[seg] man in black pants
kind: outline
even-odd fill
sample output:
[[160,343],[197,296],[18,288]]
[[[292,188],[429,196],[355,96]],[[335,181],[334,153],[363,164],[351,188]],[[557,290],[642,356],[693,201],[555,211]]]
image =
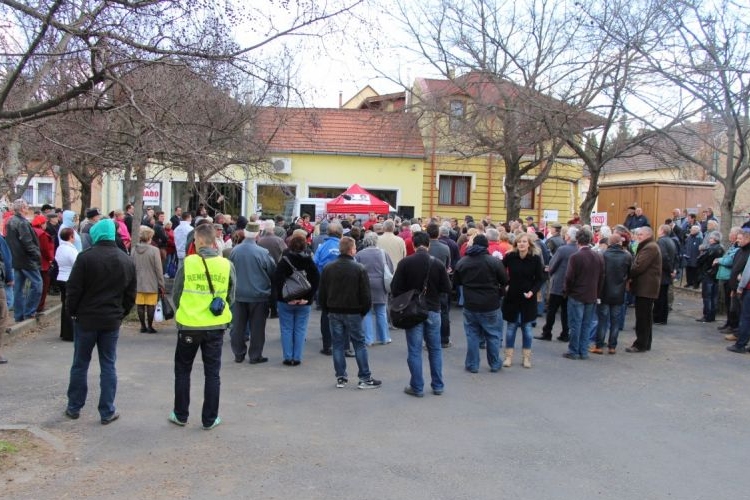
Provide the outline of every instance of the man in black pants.
[[570,256],[578,251],[578,247],[576,243],[576,238],[578,230],[576,227],[569,227],[565,237],[566,244],[559,247],[556,251],[549,264],[550,286],[550,293],[545,324],[542,329],[542,334],[534,338],[548,341],[552,339],[552,329],[554,326],[555,318],[559,308],[561,312],[562,333],[557,337],[559,341],[568,342],[569,338],[567,311],[567,300],[563,293],[564,282]]

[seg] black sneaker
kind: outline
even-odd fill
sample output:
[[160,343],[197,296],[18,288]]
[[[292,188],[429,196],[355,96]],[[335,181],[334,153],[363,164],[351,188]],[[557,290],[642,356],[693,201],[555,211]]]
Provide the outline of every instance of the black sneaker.
[[381,386],[382,382],[380,380],[372,379],[374,378],[370,378],[366,380],[360,380],[358,384],[358,388],[361,389],[371,389],[378,388]]
[[337,380],[336,387],[339,388],[343,388],[347,385],[348,381],[349,380],[345,377],[338,377]]

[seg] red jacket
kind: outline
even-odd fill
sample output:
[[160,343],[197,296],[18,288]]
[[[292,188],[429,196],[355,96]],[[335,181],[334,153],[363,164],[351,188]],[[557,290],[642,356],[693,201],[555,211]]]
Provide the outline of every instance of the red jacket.
[[48,271],[51,264],[54,259],[55,252],[54,243],[50,235],[40,228],[35,226],[33,229],[37,235],[39,241],[41,258],[41,271]]

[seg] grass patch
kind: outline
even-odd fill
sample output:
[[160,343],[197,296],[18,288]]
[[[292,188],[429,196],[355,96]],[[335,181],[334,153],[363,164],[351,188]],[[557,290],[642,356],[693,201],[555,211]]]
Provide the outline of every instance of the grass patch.
[[19,451],[18,447],[14,445],[14,444],[4,440],[0,440],[0,454],[7,454],[16,453]]

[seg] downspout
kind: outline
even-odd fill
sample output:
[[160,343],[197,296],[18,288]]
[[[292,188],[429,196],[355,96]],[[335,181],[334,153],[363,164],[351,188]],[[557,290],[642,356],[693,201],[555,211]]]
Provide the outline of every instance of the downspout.
[[[541,224],[543,212],[542,208],[543,198],[543,190],[544,182],[539,187],[539,192],[537,210],[537,216],[536,220]],[[546,220],[545,223],[545,227],[540,229],[546,234]]]
[[430,194],[430,213],[427,215],[431,216],[435,213],[434,204],[434,196],[436,177],[436,127],[434,123],[432,125],[432,140],[431,163],[431,171]]
[[491,203],[492,181],[491,183],[492,177],[493,155],[491,152],[488,159],[488,187],[486,209],[485,213],[487,216],[491,216],[490,210],[491,208]]

